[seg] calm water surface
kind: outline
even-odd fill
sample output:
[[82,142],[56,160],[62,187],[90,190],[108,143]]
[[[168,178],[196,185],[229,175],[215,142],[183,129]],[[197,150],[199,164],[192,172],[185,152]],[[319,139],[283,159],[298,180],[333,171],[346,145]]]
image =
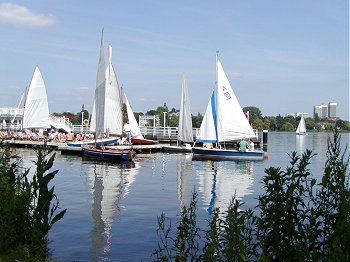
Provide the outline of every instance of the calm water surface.
[[[51,242],[50,247],[53,251],[53,258],[58,261],[152,261],[151,254],[157,246],[158,240],[156,233],[157,225],[157,217],[163,212],[172,219],[173,225],[179,216],[181,206],[189,204],[194,187],[198,193],[198,211],[197,215],[200,227],[204,228],[210,212],[213,207],[219,207],[224,211],[235,192],[245,203],[245,207],[254,207],[257,203],[257,196],[262,193],[261,179],[265,169],[271,166],[280,166],[284,170],[289,164],[290,157],[286,154],[295,151],[302,153],[308,148],[318,155],[312,159],[311,170],[317,179],[321,176],[326,157],[327,143],[327,133],[311,133],[307,136],[297,136],[293,133],[281,132],[270,132],[268,143],[268,159],[264,161],[192,161],[192,154],[176,154],[160,153],[139,155],[132,164],[124,164],[97,162],[77,156],[61,155],[58,151],[53,168],[60,169],[53,182],[62,208],[67,208],[67,212],[64,218],[52,227],[49,237]],[[35,158],[34,151],[29,149],[16,149],[18,154],[24,157],[23,165],[27,167],[33,166],[32,162]],[[344,146],[349,143],[349,134],[342,134],[342,142]]]

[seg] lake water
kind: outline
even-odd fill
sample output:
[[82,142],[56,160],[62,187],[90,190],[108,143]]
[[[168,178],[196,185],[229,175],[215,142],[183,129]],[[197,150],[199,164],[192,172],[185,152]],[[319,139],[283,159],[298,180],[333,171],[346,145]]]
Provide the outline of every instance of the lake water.
[[[68,208],[65,217],[54,225],[49,235],[51,250],[56,261],[152,261],[151,255],[157,246],[157,217],[163,212],[171,219],[174,226],[180,213],[181,206],[189,204],[194,188],[198,193],[198,224],[204,229],[212,207],[219,207],[224,211],[234,194],[245,202],[244,207],[254,207],[257,203],[257,196],[262,193],[261,179],[264,175],[264,169],[272,166],[281,167],[283,171],[289,165],[290,157],[286,154],[295,151],[302,153],[307,148],[318,154],[312,159],[310,170],[319,181],[326,159],[328,133],[311,133],[307,136],[297,136],[293,133],[283,132],[270,132],[268,139],[268,159],[263,161],[192,161],[192,154],[179,154],[159,153],[138,155],[132,163],[121,164],[91,161],[80,156],[62,155],[58,152],[54,163],[54,169],[60,169],[53,182],[62,208]],[[32,161],[37,158],[32,149],[16,149],[16,153],[23,156],[23,166],[28,167],[33,166]],[[342,145],[349,144],[349,134],[342,134],[341,141]]]

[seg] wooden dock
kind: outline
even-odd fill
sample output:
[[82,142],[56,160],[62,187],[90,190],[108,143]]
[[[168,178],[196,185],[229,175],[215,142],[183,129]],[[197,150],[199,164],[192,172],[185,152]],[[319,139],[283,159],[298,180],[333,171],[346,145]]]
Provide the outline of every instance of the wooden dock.
[[[162,150],[164,146],[168,146],[170,144],[160,143],[159,144],[149,145],[122,145],[114,146],[123,149],[132,149],[139,153],[149,153],[158,152]],[[61,152],[61,154],[75,154],[82,155],[82,149],[81,147],[77,147],[69,146],[65,143],[51,142],[46,142],[47,146],[53,149]],[[15,147],[36,148],[44,145],[44,141],[38,141],[16,140],[3,140],[4,144],[9,144],[7,145]]]

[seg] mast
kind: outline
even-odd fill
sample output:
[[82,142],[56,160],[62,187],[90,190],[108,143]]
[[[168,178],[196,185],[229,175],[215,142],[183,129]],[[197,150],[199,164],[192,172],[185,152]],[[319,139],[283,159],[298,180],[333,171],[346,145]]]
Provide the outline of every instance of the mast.
[[[21,104],[24,96],[24,92],[21,97],[20,101],[18,105],[17,110],[15,113],[15,114],[11,122],[10,127],[11,128],[13,128],[13,124],[15,119],[17,115],[17,111],[19,110]],[[22,125],[23,127],[23,124]]]
[[216,144],[218,147],[219,142],[218,140],[217,119],[217,114],[218,96],[219,92],[218,88],[218,58],[219,52],[217,49],[216,54],[216,78],[215,91],[216,89],[215,96],[215,124],[214,122],[216,137]]

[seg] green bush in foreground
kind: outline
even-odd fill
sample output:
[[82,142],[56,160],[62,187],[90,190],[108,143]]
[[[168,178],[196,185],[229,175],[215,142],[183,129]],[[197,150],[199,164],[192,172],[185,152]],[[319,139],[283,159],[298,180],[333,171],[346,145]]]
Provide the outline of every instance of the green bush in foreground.
[[[350,261],[350,197],[348,167],[349,159],[340,149],[340,135],[335,131],[333,139],[328,138],[327,160],[325,164],[324,173],[320,183],[313,179],[308,167],[313,156],[311,151],[307,150],[300,156],[293,152],[290,156],[290,166],[284,171],[279,168],[271,167],[265,170],[266,174],[262,180],[265,193],[258,197],[259,202],[254,213],[252,209],[242,210],[243,203],[234,197],[223,217],[219,215],[220,209],[214,209],[205,232],[197,227],[195,219],[197,196],[195,191],[189,209],[183,207],[181,214],[180,222],[177,222],[177,229],[174,234],[170,220],[163,214],[158,219],[158,228],[157,232],[159,237],[158,247],[152,255],[156,261]],[[203,232],[203,239],[199,233]]]
[[4,260],[43,261],[47,259],[49,252],[47,245],[47,235],[52,225],[64,216],[66,209],[58,212],[59,204],[57,197],[54,193],[54,187],[50,188],[48,184],[54,177],[59,170],[48,172],[53,165],[55,154],[50,154],[47,147],[40,148],[37,152],[36,170],[32,179],[28,179],[29,170],[27,169],[21,174],[19,170],[19,164],[18,157],[13,156],[9,148],[5,146],[1,145],[0,150],[0,249],[0,260]]

